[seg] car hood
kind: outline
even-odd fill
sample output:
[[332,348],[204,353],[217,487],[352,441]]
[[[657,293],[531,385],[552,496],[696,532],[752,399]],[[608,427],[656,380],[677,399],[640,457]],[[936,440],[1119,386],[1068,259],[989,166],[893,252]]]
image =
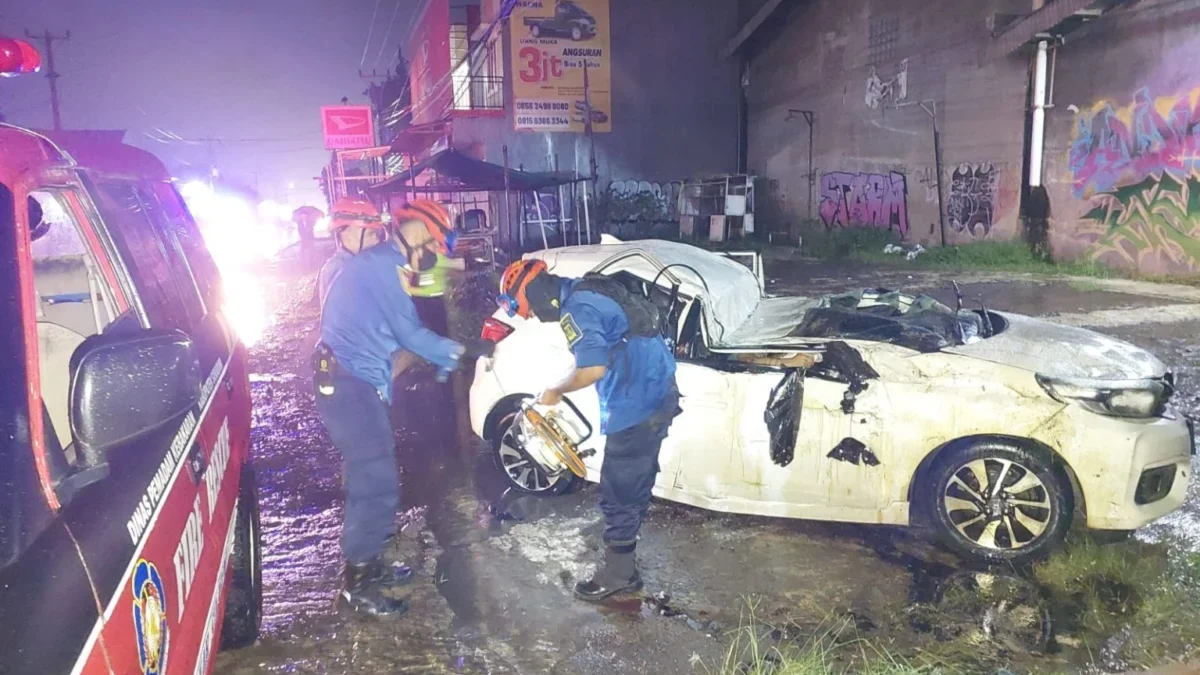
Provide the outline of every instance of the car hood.
[[971,344],[947,348],[942,351],[1020,368],[1050,376],[1117,380],[1160,378],[1166,374],[1166,366],[1150,353],[1131,344],[1085,329],[1062,325],[1021,315],[993,311],[1008,321],[1008,327],[998,335]]

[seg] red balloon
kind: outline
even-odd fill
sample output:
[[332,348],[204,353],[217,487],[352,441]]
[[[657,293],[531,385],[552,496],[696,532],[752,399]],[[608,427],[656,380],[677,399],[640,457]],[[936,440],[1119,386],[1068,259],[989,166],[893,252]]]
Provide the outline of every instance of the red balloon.
[[17,40],[0,36],[0,73],[14,73],[20,70],[24,62],[24,57]]
[[14,40],[17,44],[20,50],[22,57],[21,73],[35,73],[39,71],[41,66],[41,57],[38,51],[34,48],[32,44],[22,40]]

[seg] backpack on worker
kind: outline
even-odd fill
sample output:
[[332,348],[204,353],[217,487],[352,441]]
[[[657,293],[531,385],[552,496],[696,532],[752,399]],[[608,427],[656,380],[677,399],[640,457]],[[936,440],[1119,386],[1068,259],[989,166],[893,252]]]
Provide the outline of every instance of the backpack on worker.
[[620,282],[612,278],[599,274],[587,274],[572,290],[572,292],[586,291],[593,292],[613,300],[625,313],[629,326],[627,336],[650,337],[663,337],[662,314],[658,306],[645,296],[631,291]]

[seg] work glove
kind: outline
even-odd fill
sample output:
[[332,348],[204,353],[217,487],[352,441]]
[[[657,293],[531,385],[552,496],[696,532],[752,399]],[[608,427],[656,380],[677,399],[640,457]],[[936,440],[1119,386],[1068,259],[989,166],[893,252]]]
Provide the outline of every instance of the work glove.
[[495,349],[495,343],[491,341],[474,338],[461,341],[464,349],[463,358],[473,360],[479,357],[491,357]]

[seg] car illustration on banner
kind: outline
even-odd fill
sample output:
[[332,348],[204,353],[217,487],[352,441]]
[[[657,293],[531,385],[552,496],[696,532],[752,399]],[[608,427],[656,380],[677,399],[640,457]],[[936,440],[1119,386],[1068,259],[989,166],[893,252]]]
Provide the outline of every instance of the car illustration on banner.
[[[572,121],[583,123],[585,120],[587,112],[587,102],[578,100],[574,104],[575,109],[572,114]],[[604,111],[593,107],[591,111],[591,116],[593,124],[605,124],[609,119],[608,114]]]
[[580,41],[594,37],[597,31],[596,19],[588,12],[571,0],[560,0],[556,3],[554,15],[550,17],[525,17],[524,22],[533,38],[546,37],[568,37],[574,41]]

